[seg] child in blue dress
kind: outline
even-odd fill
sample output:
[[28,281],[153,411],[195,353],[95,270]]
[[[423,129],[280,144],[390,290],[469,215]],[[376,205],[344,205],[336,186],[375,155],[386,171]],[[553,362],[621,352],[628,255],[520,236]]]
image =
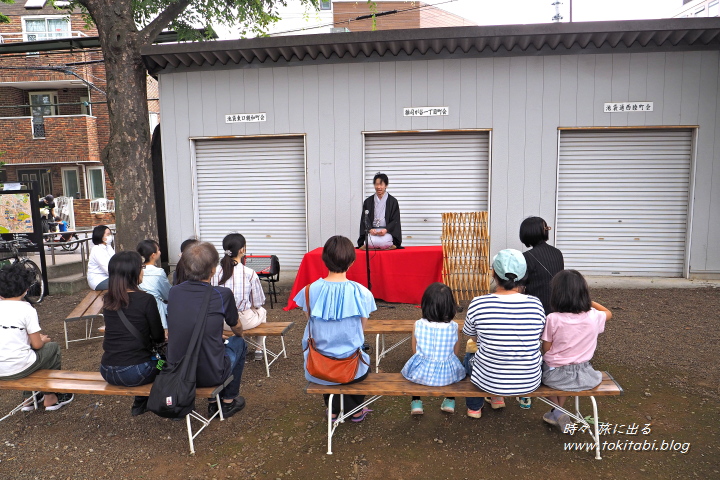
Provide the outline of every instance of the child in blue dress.
[[[424,292],[421,303],[423,317],[415,323],[412,339],[412,349],[414,354],[405,365],[401,372],[404,377],[412,382],[429,386],[446,386],[462,380],[467,374],[457,356],[460,346],[457,323],[452,321],[456,313],[456,305],[450,288],[442,283],[433,283]],[[411,415],[419,415],[424,413],[421,398],[413,395],[411,403]],[[455,413],[455,397],[447,397],[442,401],[441,410],[450,413]]]

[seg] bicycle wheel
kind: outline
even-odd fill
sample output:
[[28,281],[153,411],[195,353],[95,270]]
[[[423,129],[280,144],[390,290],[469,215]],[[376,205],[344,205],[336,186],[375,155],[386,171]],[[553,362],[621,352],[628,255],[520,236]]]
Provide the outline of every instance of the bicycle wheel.
[[44,297],[44,284],[40,268],[32,261],[24,258],[21,262],[27,270],[32,271],[35,276],[35,282],[30,287],[25,297],[25,300],[32,304],[40,303]]
[[[71,244],[66,244],[62,245],[62,249],[66,251],[74,251],[78,249],[79,245],[79,243],[73,243]],[[70,239],[71,241],[75,240],[79,240],[78,239],[77,235],[72,235]]]

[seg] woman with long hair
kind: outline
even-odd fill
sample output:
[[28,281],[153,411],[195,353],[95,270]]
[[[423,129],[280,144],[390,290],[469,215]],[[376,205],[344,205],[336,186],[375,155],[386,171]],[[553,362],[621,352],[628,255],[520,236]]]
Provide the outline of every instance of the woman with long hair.
[[[104,297],[104,306],[103,313],[106,327],[103,345],[104,353],[101,360],[100,373],[107,382],[113,385],[132,387],[151,383],[159,371],[152,349],[153,345],[165,341],[165,335],[155,298],[151,295],[140,290],[139,285],[142,281],[144,267],[141,256],[137,252],[130,251],[116,253],[110,260],[108,268],[109,272],[108,290]],[[136,396],[131,411],[133,417],[147,412],[147,397]]]
[[157,261],[160,259],[161,253],[158,242],[150,239],[146,239],[137,244],[136,251],[142,256],[144,264],[143,279],[138,288],[152,295],[156,300],[162,323],[164,328],[167,329],[167,303],[171,286],[166,273],[163,269],[156,266]]
[[[212,285],[224,286],[232,290],[235,298],[240,321],[244,330],[252,329],[267,321],[267,313],[263,306],[265,302],[265,296],[259,278],[254,270],[241,264],[246,251],[246,241],[243,235],[236,233],[231,233],[223,239],[224,256],[212,280]],[[263,351],[261,347],[264,337],[251,337],[247,338],[256,346],[254,359],[260,362],[263,358]]]

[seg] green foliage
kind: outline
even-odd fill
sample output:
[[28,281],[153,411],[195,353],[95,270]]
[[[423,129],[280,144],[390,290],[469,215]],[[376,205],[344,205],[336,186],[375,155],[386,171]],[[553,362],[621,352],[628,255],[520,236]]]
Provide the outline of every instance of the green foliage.
[[[10,21],[10,19],[5,15],[3,15],[0,11],[0,23],[9,23]],[[8,4],[13,4],[16,2],[13,0],[0,0],[0,2]]]

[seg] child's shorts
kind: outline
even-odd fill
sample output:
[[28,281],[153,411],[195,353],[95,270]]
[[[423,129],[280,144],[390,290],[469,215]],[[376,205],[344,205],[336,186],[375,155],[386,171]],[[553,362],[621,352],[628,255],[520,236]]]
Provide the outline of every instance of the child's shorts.
[[559,390],[568,391],[582,391],[594,388],[600,384],[602,380],[602,373],[593,369],[592,365],[588,362],[584,362],[580,364],[574,364],[553,368],[543,362],[542,367],[543,372],[542,379],[542,383],[549,387]]

